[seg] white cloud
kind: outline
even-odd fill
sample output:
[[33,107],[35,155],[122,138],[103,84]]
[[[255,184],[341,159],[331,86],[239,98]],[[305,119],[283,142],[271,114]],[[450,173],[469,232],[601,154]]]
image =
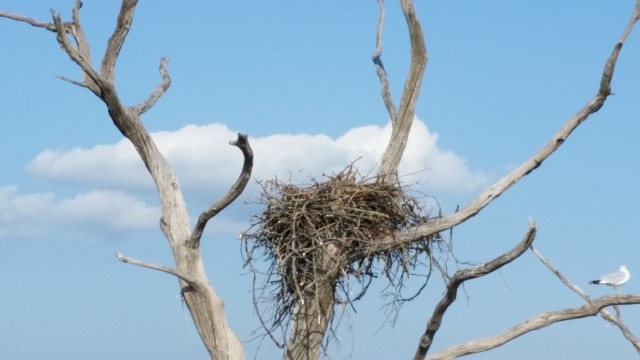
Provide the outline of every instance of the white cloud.
[[159,208],[150,206],[138,199],[128,194],[117,191],[94,190],[87,193],[81,194],[69,199],[58,200],[53,207],[53,215],[57,222],[66,222],[85,225],[89,224],[93,226],[99,225],[117,229],[130,230],[142,230],[158,227],[160,212]]
[[142,230],[157,228],[160,211],[155,207],[150,206],[128,194],[117,191],[96,190],[81,194],[71,198],[58,198],[52,193],[40,193],[20,195],[16,186],[1,186],[0,191],[0,238],[40,236],[54,230],[60,232],[96,228],[119,231]]
[[[390,124],[383,126],[367,126],[351,129],[335,140],[325,135],[293,134],[280,134],[250,139],[255,156],[254,178],[265,179],[275,176],[301,181],[343,169],[346,165],[359,158],[357,165],[363,175],[373,172],[390,136]],[[224,190],[234,182],[242,166],[242,154],[235,148],[228,145],[229,140],[234,140],[237,134],[220,123],[200,126],[189,125],[173,132],[159,132],[152,134],[159,147],[172,164],[183,186],[196,191]],[[128,141],[123,140],[115,144],[101,145],[88,149],[77,148],[67,151],[44,150],[28,166],[28,170],[38,176],[58,181],[126,190],[154,187],[149,176]],[[467,193],[475,191],[488,183],[487,174],[469,169],[464,160],[452,152],[439,149],[437,145],[438,135],[429,131],[424,123],[418,120],[414,124],[400,169],[404,181],[425,183],[431,194],[443,191],[454,193]]]
[[45,223],[42,217],[47,215],[47,211],[53,201],[54,197],[53,193],[43,193],[23,195],[18,195],[18,189],[14,186],[0,186],[0,238],[12,236],[33,236],[41,234],[44,230],[43,223]]
[[[490,179],[488,175],[480,171],[473,171],[467,165],[464,159],[452,152],[439,149],[437,145],[438,134],[430,132],[426,125],[421,120],[416,120],[412,127],[408,141],[399,170],[402,180],[407,183],[419,182],[424,184],[431,194],[443,191],[456,194],[470,193],[478,190],[487,185]],[[356,128],[349,131],[335,141],[336,145],[347,154],[346,160],[353,160],[359,156],[363,157],[358,163],[361,168],[374,170],[378,161],[383,153],[391,133],[391,126],[389,122],[385,127],[373,126],[368,126]]]
[[[15,186],[0,187],[0,237],[43,234],[54,229],[86,230],[98,228],[110,231],[157,229],[160,210],[130,194],[144,192],[153,193],[154,186],[131,144],[126,139],[113,144],[104,144],[89,148],[76,148],[69,150],[45,150],[26,166],[32,174],[58,182],[80,185],[89,191],[65,199],[52,193],[20,194]],[[278,134],[250,139],[255,156],[253,177],[260,180],[276,177],[302,182],[341,170],[354,161],[362,175],[372,175],[390,137],[391,125],[385,126],[365,126],[352,129],[335,139],[325,135],[293,134]],[[201,194],[191,198],[192,211],[207,205],[227,190],[239,174],[243,161],[241,151],[227,143],[236,138],[236,133],[220,123],[200,126],[188,125],[176,131],[159,132],[152,134],[159,147],[173,166],[183,187],[191,194]],[[441,150],[438,146],[438,134],[430,132],[426,125],[419,120],[414,123],[400,169],[403,182],[424,184],[420,190],[432,194],[470,194],[487,185],[489,178],[485,173],[471,170],[462,158],[450,151]],[[239,228],[238,221],[248,225],[248,208],[237,206],[225,214],[224,224],[234,221],[233,231]],[[252,182],[245,196],[257,198],[258,186]],[[232,230],[229,226],[211,230],[218,233]]]
[[89,184],[96,187],[121,187],[132,188],[151,187],[152,183],[144,168],[142,162],[135,152],[134,148],[128,140],[122,140],[115,144],[98,145],[90,149],[76,148],[69,150],[46,150],[37,155],[27,166],[27,170],[36,176],[66,182],[81,184]]

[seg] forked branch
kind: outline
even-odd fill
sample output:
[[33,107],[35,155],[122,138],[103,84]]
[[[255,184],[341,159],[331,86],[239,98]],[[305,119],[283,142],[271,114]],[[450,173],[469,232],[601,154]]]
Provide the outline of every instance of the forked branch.
[[[409,30],[411,49],[411,63],[404,87],[399,109],[396,115],[392,117],[392,131],[391,136],[381,160],[378,172],[378,180],[383,182],[392,183],[396,182],[398,168],[404,152],[415,114],[415,108],[427,62],[427,51],[421,26],[414,8],[412,0],[400,0],[403,13]],[[381,80],[383,91],[383,99],[389,91],[386,83],[386,74],[378,55],[378,63],[374,60],[379,76],[382,72],[384,76]],[[380,3],[381,16],[378,27],[378,44],[381,44],[381,28],[384,12],[384,5]],[[389,102],[392,103],[390,96],[384,100],[390,114],[395,112],[395,108],[389,108]]]
[[[74,7],[72,12],[73,23],[63,23],[58,13],[52,10],[51,12],[55,29],[57,41],[64,51],[81,69],[83,73],[83,82],[79,84],[89,89],[98,96],[100,96],[100,86],[102,86],[98,72],[92,67],[90,49],[80,22],[79,11],[82,5],[81,1],[75,0]],[[76,44],[72,45],[67,36],[67,32],[71,34]],[[70,81],[75,84],[79,83]]]
[[560,147],[578,126],[582,124],[588,117],[598,111],[604,104],[607,98],[611,93],[611,83],[618,56],[624,43],[640,17],[640,0],[637,0],[635,9],[621,37],[616,43],[604,66],[598,91],[596,95],[579,111],[569,119],[565,125],[553,136],[551,140],[532,157],[528,159],[510,173],[489,187],[461,210],[444,217],[431,219],[423,224],[381,239],[375,243],[377,247],[376,251],[386,251],[403,246],[426,236],[430,236],[453,227],[464,222],[478,213],[512,186],[541,165],[544,161]]
[[413,360],[423,360],[432,345],[435,334],[439,329],[445,313],[451,304],[456,300],[458,288],[466,281],[472,279],[487,275],[497,270],[503,266],[511,262],[523,254],[534,241],[537,230],[536,224],[532,222],[524,238],[516,247],[487,263],[482,265],[467,269],[457,271],[451,279],[448,285],[444,296],[436,306],[432,315],[428,322],[425,333],[421,336],[418,348]]
[[[549,260],[532,245],[531,244],[530,248],[537,258],[564,284],[584,300],[591,303],[594,300],[562,274]],[[640,353],[640,338],[636,337],[626,325],[620,316],[613,315],[607,309],[602,309],[600,312],[600,316],[604,319],[615,325],[619,328],[623,335],[631,344],[638,353]]]

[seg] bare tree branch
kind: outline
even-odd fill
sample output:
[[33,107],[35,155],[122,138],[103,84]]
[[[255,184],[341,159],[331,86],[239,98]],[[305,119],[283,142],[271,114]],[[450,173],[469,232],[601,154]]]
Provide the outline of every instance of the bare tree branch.
[[[69,30],[76,42],[78,51],[89,64],[92,64],[90,49],[89,44],[81,24],[80,19],[79,12],[82,6],[82,2],[79,0],[75,0],[72,12],[72,23]],[[88,89],[97,94],[99,92],[99,88],[97,84],[89,75],[89,74],[83,71],[83,82]]]
[[[70,83],[87,88],[97,95],[99,90],[93,79],[96,79],[96,72],[92,69],[90,52],[88,42],[80,23],[79,11],[82,6],[82,1],[76,0],[72,12],[72,22],[62,22],[57,13],[52,10],[53,22],[51,23],[41,22],[21,15],[13,14],[4,11],[0,11],[0,17],[4,17],[15,21],[24,22],[33,26],[42,28],[57,33],[58,42],[66,53],[69,55],[74,62],[78,63],[83,71],[84,84],[59,75],[59,78]],[[66,36],[67,34],[71,35],[76,43],[75,47],[70,44]]]
[[15,21],[22,22],[26,23],[34,27],[43,28],[52,32],[56,32],[56,28],[54,24],[49,22],[44,22],[38,21],[28,17],[3,11],[0,10],[0,17],[7,18]]
[[385,7],[384,0],[378,0],[380,14],[378,23],[376,39],[376,48],[372,56],[372,60],[375,65],[377,74],[381,84],[381,91],[383,100],[389,114],[391,123],[395,123],[397,114],[397,110],[392,98],[387,74],[381,59],[382,53],[382,37],[385,14]]
[[66,77],[61,75],[56,75],[58,78],[66,82],[68,82],[74,85],[81,87],[87,88],[88,90],[92,91],[91,87],[89,86],[84,82],[80,82]]
[[154,106],[158,100],[169,88],[171,83],[171,79],[169,75],[167,70],[168,60],[165,56],[161,60],[159,70],[161,77],[161,81],[150,95],[147,100],[142,103],[135,106],[134,109],[140,115],[144,113]]
[[594,300],[578,308],[570,308],[558,311],[545,312],[528,319],[498,335],[488,338],[475,340],[464,344],[451,347],[425,358],[429,360],[447,360],[471,354],[487,351],[503,345],[508,342],[520,336],[532,331],[537,330],[561,321],[571,320],[596,315],[605,307],[617,305],[625,305],[640,304],[640,294],[633,294],[629,295],[609,295]]
[[199,283],[197,279],[191,276],[176,269],[165,266],[129,257],[126,256],[119,252],[116,252],[115,256],[122,262],[164,272],[175,276],[183,280],[193,287],[199,286]]
[[533,244],[530,247],[531,250],[535,255],[555,276],[559,278],[559,280],[577,294],[583,299],[588,302],[592,300],[585,292],[570,281],[558,270],[552,265],[550,261],[546,258],[537,250]]
[[101,74],[110,81],[114,81],[114,75],[115,65],[121,49],[123,45],[132,23],[136,5],[137,5],[137,0],[123,0],[121,8],[118,17],[116,26],[113,33],[108,42],[104,57],[103,56],[101,67]]
[[634,11],[619,41],[620,42],[624,43],[630,34],[636,22],[640,21],[640,0],[636,0],[636,5],[635,3]]
[[399,109],[392,126],[392,131],[391,136],[381,160],[378,172],[379,180],[385,182],[392,183],[397,180],[397,171],[404,151],[415,114],[415,107],[421,86],[423,76],[427,62],[427,51],[421,26],[414,8],[412,0],[400,0],[401,7],[409,30],[411,49],[411,63],[403,91]]
[[489,187],[475,199],[459,211],[444,217],[431,219],[425,223],[414,228],[385,237],[375,242],[376,251],[387,251],[407,244],[424,237],[432,235],[451,228],[464,222],[478,213],[512,186],[541,165],[545,160],[559,148],[577,127],[581,124],[591,115],[599,110],[604,104],[607,98],[611,93],[611,82],[618,56],[623,45],[634,26],[640,17],[640,0],[638,0],[633,14],[621,38],[615,45],[604,67],[598,92],[582,109],[569,119],[565,125],[557,132],[549,142],[532,157],[528,159],[510,173]]
[[[537,258],[555,275],[559,278],[562,283],[563,283],[584,300],[588,302],[592,302],[592,298],[570,281],[558,270],[554,267],[552,263],[537,250],[532,243],[530,248]],[[640,353],[640,339],[634,335],[624,322],[620,316],[615,316],[605,309],[601,309],[600,314],[604,319],[617,326],[621,331],[623,335],[631,344],[638,353]]]
[[436,306],[432,315],[428,322],[425,333],[421,336],[418,348],[413,360],[423,360],[432,345],[434,336],[439,329],[444,315],[448,308],[456,299],[459,286],[468,280],[484,276],[498,269],[514,260],[523,254],[534,241],[537,230],[536,224],[532,222],[524,238],[516,247],[487,263],[471,268],[457,271],[452,278],[447,287],[446,293]]
[[[67,37],[64,25],[58,13],[52,10],[51,12],[56,30],[56,36],[59,44],[62,48],[69,56],[82,70],[85,76],[85,82],[88,88],[97,95],[100,96],[98,87],[100,84],[100,77],[91,64],[91,60],[88,54],[88,48],[84,49],[84,46],[80,47],[87,52],[84,53],[80,52],[80,48],[74,47],[69,41]],[[87,82],[87,77],[97,85],[92,87],[91,84]],[[78,37],[73,36],[76,41],[84,35],[78,35]],[[74,18],[77,17],[77,11],[74,7]],[[77,34],[79,30],[74,30],[74,34]]]
[[226,195],[204,211],[201,214],[189,240],[189,246],[193,248],[199,247],[201,237],[208,221],[234,201],[242,192],[250,179],[253,165],[253,152],[251,148],[246,134],[238,133],[237,141],[231,141],[230,144],[237,147],[242,151],[244,158],[243,168],[238,178]]

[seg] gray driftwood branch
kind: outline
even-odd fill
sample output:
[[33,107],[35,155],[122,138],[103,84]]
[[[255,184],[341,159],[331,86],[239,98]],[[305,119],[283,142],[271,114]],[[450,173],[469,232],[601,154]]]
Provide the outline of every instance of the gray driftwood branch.
[[199,247],[201,237],[208,221],[234,201],[243,191],[250,179],[253,165],[253,152],[249,144],[248,139],[246,134],[238,133],[237,140],[230,142],[230,145],[236,146],[242,151],[244,158],[243,166],[240,175],[227,194],[207,209],[201,213],[189,241],[189,246],[195,248]]
[[167,273],[173,275],[182,280],[183,280],[193,287],[198,287],[198,280],[191,276],[176,269],[142,260],[137,259],[126,256],[119,252],[116,252],[115,257],[122,262],[147,268]]
[[[396,114],[392,118],[392,133],[381,159],[378,171],[378,180],[390,183],[397,181],[398,168],[403,155],[414,118],[416,105],[428,57],[422,29],[417,15],[412,0],[400,0],[400,2],[409,32],[411,49],[411,61],[409,71],[405,83],[399,107]],[[380,59],[381,51],[381,29],[384,13],[384,4],[380,2],[380,18],[378,28],[378,38],[376,52],[373,57],[379,75],[384,75],[380,78],[382,85],[383,98],[390,114],[396,113],[394,107],[388,107],[393,104],[391,99],[385,72]]]
[[385,105],[389,114],[391,123],[395,123],[396,120],[397,110],[392,97],[389,84],[388,77],[381,58],[382,56],[382,38],[385,15],[385,5],[384,0],[378,0],[379,10],[379,18],[376,36],[376,48],[372,56],[372,60],[376,68],[376,71],[381,84],[381,94]]
[[445,294],[436,306],[432,315],[427,324],[426,330],[420,339],[418,348],[413,360],[419,360],[424,359],[432,344],[435,335],[439,329],[445,313],[451,304],[456,300],[458,289],[465,281],[484,276],[493,272],[516,259],[524,253],[534,241],[537,229],[536,224],[532,222],[523,240],[512,249],[489,262],[469,269],[458,270],[451,279],[448,284]]
[[135,106],[134,108],[137,113],[141,115],[143,114],[153,107],[159,99],[169,88],[171,84],[171,78],[168,73],[167,66],[169,60],[165,57],[163,57],[160,62],[159,71],[161,78],[160,82],[149,96],[145,101]]
[[476,198],[460,210],[452,214],[438,218],[434,218],[419,226],[387,236],[375,242],[376,251],[386,251],[400,247],[419,239],[444,231],[462,223],[474,216],[524,177],[536,169],[565,142],[575,129],[603,106],[606,100],[611,93],[611,83],[616,63],[623,45],[640,17],[640,0],[637,0],[634,11],[622,35],[615,45],[605,64],[597,93],[585,106],[569,119],[557,133],[553,136],[551,140],[536,153],[511,172],[486,189]]
[[33,19],[22,15],[10,13],[10,12],[0,10],[0,16],[14,21],[23,22],[37,28],[43,28],[52,32],[57,32],[55,25],[51,22],[44,22]]
[[544,312],[528,319],[496,336],[472,341],[445,349],[435,354],[426,357],[427,360],[448,360],[493,349],[529,332],[543,328],[558,322],[582,318],[596,315],[607,306],[640,304],[640,294],[632,294],[630,295],[610,295],[599,298],[587,303],[581,307],[564,309],[565,310]]

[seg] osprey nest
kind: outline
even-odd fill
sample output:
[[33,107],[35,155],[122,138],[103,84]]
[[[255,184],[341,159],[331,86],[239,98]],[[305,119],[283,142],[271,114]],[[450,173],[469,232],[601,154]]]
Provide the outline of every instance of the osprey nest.
[[[256,273],[262,273],[267,277],[263,287],[254,287],[256,306],[258,299],[273,304],[272,325],[263,324],[267,329],[284,324],[291,315],[295,304],[302,299],[313,297],[319,282],[332,283],[335,303],[349,303],[362,297],[373,278],[383,273],[399,293],[403,275],[409,275],[419,263],[420,253],[430,255],[433,240],[441,239],[438,234],[423,238],[403,247],[381,251],[374,245],[381,239],[424,222],[428,219],[423,210],[423,205],[399,186],[362,178],[350,166],[341,172],[303,186],[284,183],[277,179],[267,181],[261,184],[263,188],[258,204],[264,207],[264,212],[253,216],[250,229],[242,235],[246,264]],[[257,256],[268,263],[268,270],[258,271],[259,265],[254,260]]]

